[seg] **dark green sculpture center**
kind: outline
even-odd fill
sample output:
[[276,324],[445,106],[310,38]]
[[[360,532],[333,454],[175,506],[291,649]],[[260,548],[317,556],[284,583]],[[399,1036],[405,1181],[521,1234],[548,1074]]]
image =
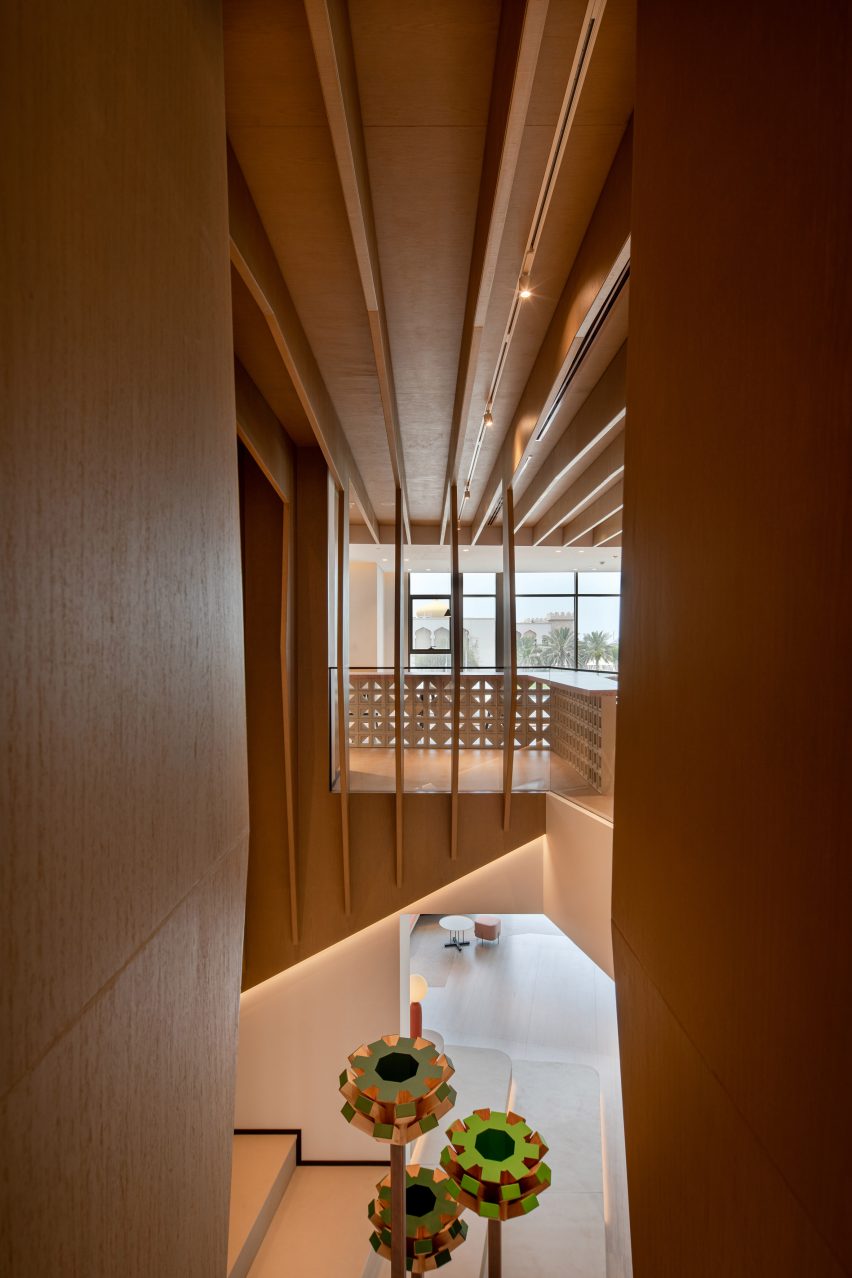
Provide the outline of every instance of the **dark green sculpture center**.
[[437,1200],[435,1193],[426,1186],[416,1184],[409,1186],[406,1190],[406,1214],[415,1217],[422,1217],[434,1210]]
[[503,1162],[513,1154],[515,1149],[515,1143],[513,1139],[508,1133],[498,1130],[490,1129],[480,1133],[476,1138],[475,1145],[478,1152],[487,1160],[497,1162]]
[[380,1059],[376,1066],[376,1072],[384,1081],[401,1083],[413,1077],[417,1072],[419,1064],[415,1058],[405,1053],[397,1052],[391,1052]]

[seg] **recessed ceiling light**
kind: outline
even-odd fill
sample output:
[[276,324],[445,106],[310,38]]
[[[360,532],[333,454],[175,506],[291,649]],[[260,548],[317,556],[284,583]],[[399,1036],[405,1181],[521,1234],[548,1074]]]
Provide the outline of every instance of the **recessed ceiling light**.
[[387,557],[382,557],[382,562],[386,562],[388,561]]
[[529,298],[532,294],[530,279],[528,272],[521,275],[519,282],[519,294],[520,298],[525,300]]
[[578,554],[585,554],[584,549],[579,549],[578,552]]
[[468,547],[462,547],[462,553],[468,553],[470,548]]
[[486,429],[490,429],[493,425],[493,416],[491,410],[487,408],[483,416],[483,423]]

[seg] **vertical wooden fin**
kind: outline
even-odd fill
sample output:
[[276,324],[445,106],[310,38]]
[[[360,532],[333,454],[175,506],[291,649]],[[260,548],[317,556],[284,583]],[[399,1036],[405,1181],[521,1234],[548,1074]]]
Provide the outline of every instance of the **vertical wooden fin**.
[[336,624],[337,638],[337,721],[341,811],[341,843],[344,910],[347,915],[351,913],[349,790],[349,634],[349,505],[348,484],[337,490],[337,610]]
[[404,786],[404,676],[403,647],[404,625],[404,591],[403,538],[405,511],[404,495],[398,486],[396,490],[395,513],[394,601],[394,690],[395,746],[395,812],[396,820],[395,843],[395,879],[397,888],[403,885],[403,839],[404,835],[403,816]]
[[503,506],[503,604],[504,626],[504,725],[503,828],[507,830],[510,820],[513,777],[514,743],[517,691],[517,660],[515,588],[515,535],[513,489],[504,483]]
[[294,945],[299,943],[298,912],[297,856],[295,824],[292,739],[289,686],[289,668],[287,639],[289,618],[289,590],[292,548],[292,508],[289,500],[283,500],[282,593],[281,600],[280,649],[284,753],[284,773],[288,850],[288,865],[291,936]]
[[463,603],[462,580],[459,568],[458,506],[458,487],[454,481],[450,487],[450,536],[451,554],[452,684],[451,763],[451,823],[450,856],[454,861],[458,855],[458,816],[461,672],[463,658],[463,624],[462,609]]
[[391,1204],[391,1278],[405,1278],[406,1270],[406,1145],[390,1144]]

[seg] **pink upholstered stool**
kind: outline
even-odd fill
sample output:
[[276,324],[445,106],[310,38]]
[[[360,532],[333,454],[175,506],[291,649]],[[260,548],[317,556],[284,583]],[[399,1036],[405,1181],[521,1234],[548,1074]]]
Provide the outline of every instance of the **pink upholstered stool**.
[[474,924],[474,933],[476,938],[481,941],[499,942],[501,931],[501,920],[499,917],[487,916],[476,916]]

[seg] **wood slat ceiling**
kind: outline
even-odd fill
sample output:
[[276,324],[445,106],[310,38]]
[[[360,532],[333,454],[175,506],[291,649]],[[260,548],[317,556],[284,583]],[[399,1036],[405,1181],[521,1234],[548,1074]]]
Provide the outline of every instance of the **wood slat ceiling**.
[[353,0],[350,11],[404,452],[408,469],[412,519],[434,519],[442,494],[491,87],[492,72],[500,12],[493,0],[445,0],[427,5],[400,4],[398,0]]
[[[352,0],[341,8],[350,25],[412,521],[440,521],[441,509],[501,11],[500,0],[431,0],[427,5],[388,0]],[[367,312],[305,10],[301,0],[224,0],[228,135],[379,519],[393,520],[394,484]],[[462,522],[472,520],[632,111],[635,0],[608,0],[534,264],[534,293],[519,322],[494,407],[495,427],[486,436]],[[550,0],[528,112],[459,454],[459,482],[463,487],[522,261],[530,224],[576,48],[588,19],[585,0]],[[233,283],[235,347],[238,357],[295,442],[310,443],[310,427],[255,303],[238,277]],[[583,370],[558,426],[563,429],[626,336],[626,297]],[[520,494],[559,435],[554,429],[515,489]]]

